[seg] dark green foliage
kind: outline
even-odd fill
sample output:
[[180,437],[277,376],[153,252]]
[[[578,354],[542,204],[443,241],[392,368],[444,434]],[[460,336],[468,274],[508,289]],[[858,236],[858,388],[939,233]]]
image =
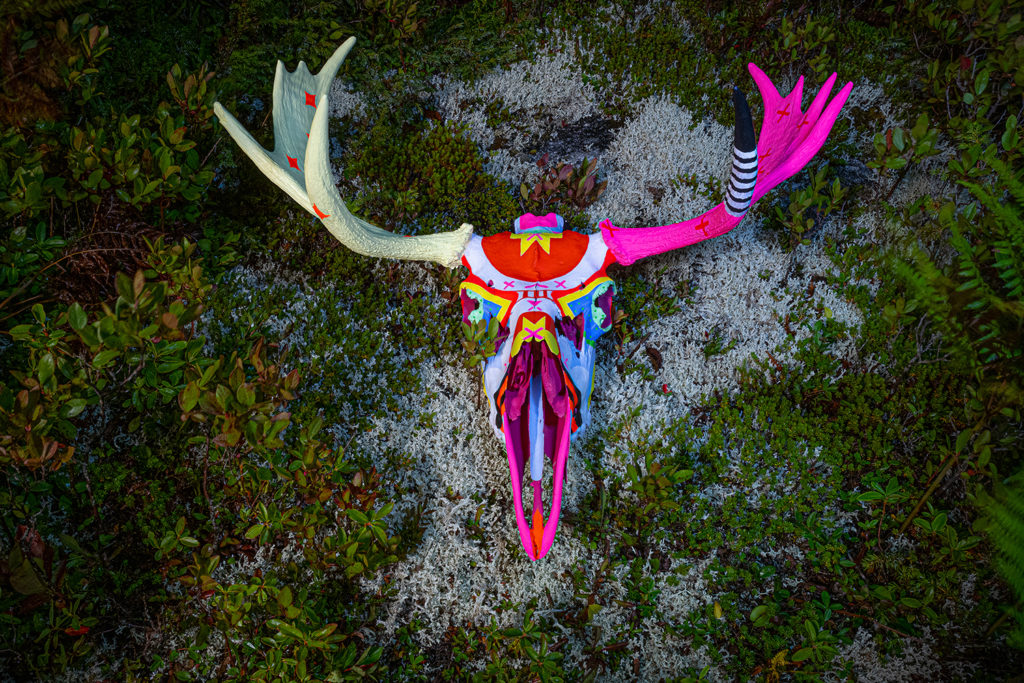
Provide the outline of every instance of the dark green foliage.
[[985,509],[990,518],[987,531],[998,553],[997,560],[1000,571],[1011,588],[1016,603],[1007,614],[1016,622],[1010,637],[1010,643],[1017,648],[1024,649],[1024,612],[1021,607],[1024,596],[1024,489],[1019,472],[1017,476],[1007,482],[1007,486],[1001,488],[997,495],[987,500]]
[[[210,600],[219,615],[209,625],[221,631],[228,643],[264,639],[265,648],[232,650],[238,666],[225,675],[248,681],[242,670],[290,671],[300,679],[307,668],[329,671],[349,664],[370,671],[380,652],[355,646],[338,626],[328,595],[286,588],[298,578],[295,572],[234,582],[215,572],[220,563],[233,564],[259,546],[279,553],[294,544],[307,570],[334,585],[335,599],[346,599],[353,587],[336,581],[369,572],[394,559],[395,544],[382,525],[391,505],[376,508],[378,476],[347,465],[342,452],[317,439],[321,423],[315,417],[289,438],[285,431],[294,420],[286,409],[299,384],[298,370],[284,371],[276,350],[261,338],[248,338],[243,351],[213,359],[203,355],[204,338],[195,335],[195,321],[209,290],[190,244],[168,248],[156,243],[148,270],[117,278],[118,300],[96,316],[75,304],[51,318],[40,305],[33,310],[36,322],[11,329],[14,340],[28,351],[27,373],[14,373],[20,383],[0,393],[3,463],[13,484],[1,501],[12,513],[4,527],[10,541],[5,604],[33,615],[11,621],[13,642],[30,641],[4,667],[42,672],[62,669],[90,648],[89,631],[110,631],[114,617],[133,619],[146,602],[161,601],[183,629],[193,623],[195,606]],[[204,668],[205,635],[189,650],[190,667]],[[311,650],[300,664],[288,663],[287,655],[300,646]],[[168,591],[159,576],[190,589],[183,594]],[[134,434],[134,446],[118,446],[120,429]],[[41,519],[33,512],[44,504],[61,514]],[[115,614],[103,599],[107,593],[121,597]],[[49,619],[32,609],[49,604]],[[71,499],[59,492],[71,489],[81,494]],[[66,531],[65,517],[77,525]]]
[[478,149],[455,124],[424,120],[421,128],[414,128],[397,137],[385,118],[353,140],[348,161],[345,165],[346,173],[362,182],[368,191],[355,198],[354,210],[391,229],[419,224],[421,232],[429,233],[456,227],[455,222],[470,222],[484,235],[507,228],[519,213],[506,185],[483,172],[483,160]]
[[[978,652],[982,676],[998,678],[1020,663],[1003,643],[1021,644],[1020,480],[1021,402],[1022,183],[1018,125],[1021,45],[1014,4],[982,0],[954,5],[913,1],[808,10],[805,3],[563,3],[439,0],[318,3],[242,0],[163,7],[150,3],[6,4],[0,143],[0,319],[5,321],[0,382],[0,518],[0,669],[36,679],[93,666],[117,680],[570,679],[629,678],[643,659],[636,640],[662,637],[681,654],[676,680],[856,678],[846,647],[867,632],[879,657],[922,646],[942,665]],[[809,87],[831,73],[883,83],[906,125],[878,131],[879,113],[853,110],[852,142],[822,150],[837,177],[852,156],[878,170],[880,183],[838,187],[822,167],[778,215],[793,247],[848,192],[843,221],[884,199],[951,147],[945,188],[890,211],[892,231],[816,231],[834,265],[819,276],[865,316],[858,325],[840,323],[812,292],[790,292],[781,347],[749,358],[734,389],[706,397],[685,419],[658,424],[637,404],[591,432],[578,450],[593,475],[575,512],[564,511],[560,540],[592,551],[562,575],[564,591],[490,606],[505,622],[457,624],[436,644],[425,646],[416,614],[389,639],[376,629],[384,603],[395,598],[386,567],[421,544],[434,500],[395,480],[413,456],[396,448],[371,461],[350,436],[436,398],[445,388],[425,386],[417,367],[456,362],[460,341],[479,359],[493,330],[459,326],[458,272],[417,264],[376,262],[345,250],[264,180],[217,129],[208,105],[217,96],[243,117],[263,142],[273,63],[305,60],[314,72],[349,33],[361,40],[341,77],[364,96],[371,120],[349,117],[334,131],[343,148],[343,193],[358,213],[400,232],[429,233],[471,221],[482,235],[505,229],[520,211],[516,189],[483,172],[485,155],[457,125],[441,120],[421,94],[436,73],[466,80],[534,54],[554,37],[568,30],[607,114],[623,118],[640,98],[663,95],[726,124],[733,116],[724,85],[748,83],[747,60],[785,77],[806,73]],[[692,284],[666,280],[664,262],[619,273],[614,328],[598,349],[623,377],[666,398],[655,322],[692,306]],[[464,523],[467,539],[485,549],[495,540],[481,519],[507,497],[497,490],[476,496]],[[589,203],[599,185],[590,167],[575,174],[591,191],[569,197],[541,184],[534,209]],[[718,362],[742,341],[710,328],[693,341],[709,362]],[[680,176],[677,182],[712,198],[718,182]],[[405,517],[394,521],[390,497],[420,496]],[[420,429],[439,430],[437,415],[416,409]],[[486,108],[493,124],[510,115],[498,100]],[[224,276],[239,251],[249,267]],[[281,319],[301,319],[303,330],[282,329]],[[589,228],[574,207],[568,224]]]
[[814,227],[821,222],[834,210],[838,209],[840,204],[847,194],[847,189],[843,188],[838,178],[834,178],[830,185],[825,179],[828,172],[828,165],[823,165],[813,174],[809,169],[810,185],[792,191],[789,198],[788,210],[784,211],[780,205],[775,205],[775,217],[786,234],[786,245],[790,250],[801,244],[811,244],[808,236]]

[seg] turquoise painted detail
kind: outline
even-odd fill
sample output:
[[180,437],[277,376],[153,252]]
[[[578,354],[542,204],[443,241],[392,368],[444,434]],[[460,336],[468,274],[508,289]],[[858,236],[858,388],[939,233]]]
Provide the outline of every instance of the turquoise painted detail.
[[480,294],[468,289],[463,289],[463,294],[477,302],[477,307],[469,314],[468,319],[470,323],[475,323],[480,322],[485,319],[485,310],[488,303]]
[[572,312],[574,316],[584,315],[584,340],[591,346],[595,345],[596,339],[606,332],[611,328],[611,324],[606,315],[597,304],[597,298],[606,292],[611,288],[612,292],[616,291],[614,282],[609,280],[596,286],[593,290],[586,295],[568,303],[568,307]]
[[610,325],[604,325],[606,315],[597,304],[597,300],[601,296],[610,288],[615,293],[614,282],[606,282],[596,287],[590,296],[591,308],[591,315],[596,325],[604,331],[606,331]]
[[471,323],[489,320],[493,318],[501,319],[503,309],[502,304],[487,298],[485,294],[478,291],[474,291],[475,285],[464,285],[461,289],[462,295],[467,296],[478,304],[470,313],[467,320]]

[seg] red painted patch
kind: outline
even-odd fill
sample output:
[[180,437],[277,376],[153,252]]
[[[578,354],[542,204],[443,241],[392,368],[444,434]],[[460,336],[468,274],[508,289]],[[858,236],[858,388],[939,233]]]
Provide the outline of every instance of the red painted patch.
[[309,106],[315,107],[316,105],[315,99],[315,95],[305,92],[305,104]]
[[708,238],[707,228],[709,224],[708,220],[706,218],[702,218],[701,222],[697,225],[695,229],[701,231],[704,236]]
[[326,214],[321,211],[315,204],[313,204],[313,208],[316,214],[320,219],[323,219],[330,216],[328,215],[330,214]]
[[482,238],[482,247],[489,261],[502,273],[512,278],[529,282],[546,281],[565,275],[577,265],[585,254],[589,241],[587,237],[574,231],[567,231],[562,232],[562,238],[550,239],[550,253],[546,252],[537,244],[532,245],[525,254],[520,255],[520,240],[511,238],[513,233],[507,232]]
[[299,170],[298,162],[297,158],[289,157],[291,156],[286,155],[289,165],[292,168]]

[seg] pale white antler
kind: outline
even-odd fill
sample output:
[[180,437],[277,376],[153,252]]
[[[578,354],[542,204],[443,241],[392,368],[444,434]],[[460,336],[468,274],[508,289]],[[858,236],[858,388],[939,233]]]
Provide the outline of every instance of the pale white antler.
[[329,112],[328,95],[331,82],[356,40],[353,36],[340,46],[316,76],[311,75],[303,61],[294,72],[288,73],[278,60],[273,95],[274,152],[265,150],[219,102],[214,105],[215,114],[233,139],[266,176],[306,210],[319,218],[336,239],[354,251],[372,257],[435,261],[447,267],[456,266],[472,233],[472,226],[465,223],[456,231],[420,236],[399,236],[359,219],[350,213],[335,187],[329,158],[328,134]]

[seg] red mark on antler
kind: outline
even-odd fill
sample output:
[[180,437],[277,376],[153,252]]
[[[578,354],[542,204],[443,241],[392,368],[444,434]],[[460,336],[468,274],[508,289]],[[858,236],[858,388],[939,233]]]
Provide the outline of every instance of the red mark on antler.
[[315,95],[305,92],[305,104],[309,106],[316,107]]
[[289,165],[292,168],[299,170],[298,162],[297,158],[289,157],[291,156],[286,155]]
[[787,102],[783,110],[777,110],[778,117],[778,121],[781,121],[784,116],[788,116],[791,112],[789,110],[790,104]]
[[709,224],[708,220],[706,218],[701,220],[701,223],[694,228],[701,231],[705,237],[708,237],[707,228]]
[[314,203],[313,206],[314,211],[319,218],[322,219],[329,217],[329,214],[326,214],[321,211]]
[[761,162],[771,154],[771,149],[769,149],[763,154],[759,156],[759,163]]

